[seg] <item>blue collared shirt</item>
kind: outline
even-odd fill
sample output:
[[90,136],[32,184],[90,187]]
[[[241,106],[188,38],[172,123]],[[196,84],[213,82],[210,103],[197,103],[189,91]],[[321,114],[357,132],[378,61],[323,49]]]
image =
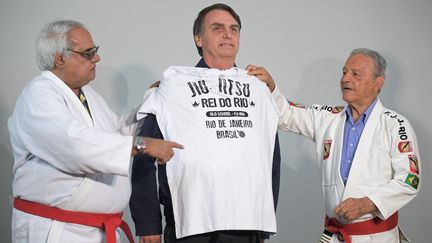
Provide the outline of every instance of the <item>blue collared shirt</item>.
[[352,116],[352,111],[349,106],[346,110],[347,117],[345,123],[342,150],[342,154],[340,166],[340,174],[345,185],[347,181],[350,171],[355,153],[361,136],[364,128],[369,117],[378,99],[375,99],[365,112],[361,116],[355,123]]

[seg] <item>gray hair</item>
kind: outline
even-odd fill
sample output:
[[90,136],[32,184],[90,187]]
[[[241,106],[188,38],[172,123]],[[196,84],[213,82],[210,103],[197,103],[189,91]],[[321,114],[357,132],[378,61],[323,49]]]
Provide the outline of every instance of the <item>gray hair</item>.
[[58,21],[54,21],[47,24],[42,28],[36,40],[36,59],[39,69],[43,71],[47,70],[51,70],[56,67],[54,61],[56,53],[61,53],[68,58],[71,54],[66,50],[71,48],[72,46],[69,35],[70,31],[75,28],[81,28],[85,29],[84,25],[76,21],[70,20],[62,20]]
[[375,51],[370,49],[364,48],[359,48],[351,51],[350,56],[351,57],[358,54],[367,56],[368,57],[372,58],[375,64],[375,77],[379,77],[381,76],[385,77],[386,73],[386,68],[387,64],[386,61],[382,55]]

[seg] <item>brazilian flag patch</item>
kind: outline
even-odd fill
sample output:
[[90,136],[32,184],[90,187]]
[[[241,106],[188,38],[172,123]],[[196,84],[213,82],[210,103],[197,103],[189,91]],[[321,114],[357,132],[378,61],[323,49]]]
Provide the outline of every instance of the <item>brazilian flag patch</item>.
[[416,189],[418,188],[419,180],[418,176],[413,174],[408,174],[407,179],[406,177],[405,183],[411,186]]

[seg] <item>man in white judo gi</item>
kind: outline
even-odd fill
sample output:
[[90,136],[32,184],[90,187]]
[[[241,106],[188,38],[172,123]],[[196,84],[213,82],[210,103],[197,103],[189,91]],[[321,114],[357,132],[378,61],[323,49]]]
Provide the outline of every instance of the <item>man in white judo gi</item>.
[[80,23],[74,21],[66,20],[49,23],[42,29],[36,43],[38,67],[43,71],[26,86],[17,101],[15,109],[8,122],[8,126],[14,155],[14,174],[13,187],[14,205],[12,223],[12,242],[19,242],[106,242],[114,243],[119,237],[115,228],[120,227],[131,237],[129,228],[121,218],[122,212],[128,204],[130,192],[129,169],[131,156],[141,153],[147,153],[158,158],[160,163],[166,163],[174,154],[173,148],[181,148],[181,145],[168,141],[132,136],[135,126],[135,112],[124,118],[117,117],[100,95],[87,85],[95,76],[96,64],[101,58],[88,30]]
[[[378,53],[368,49],[354,49],[343,67],[343,74],[340,81],[343,98],[349,106],[326,106],[314,105],[309,108],[303,108],[287,101],[271,78],[264,79],[271,90],[281,112],[279,124],[280,129],[300,134],[314,141],[316,145],[316,153],[320,163],[326,214],[325,230],[319,242],[351,242],[386,243],[399,242],[405,238],[398,227],[398,211],[417,195],[420,185],[420,159],[416,136],[412,127],[405,117],[383,106],[378,96],[385,79],[386,60]],[[251,69],[262,70],[258,66]]]

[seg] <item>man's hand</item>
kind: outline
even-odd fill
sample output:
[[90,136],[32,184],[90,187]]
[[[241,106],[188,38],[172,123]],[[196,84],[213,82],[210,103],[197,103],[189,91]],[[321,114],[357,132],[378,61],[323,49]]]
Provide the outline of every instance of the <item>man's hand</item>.
[[161,243],[161,236],[159,235],[149,235],[147,236],[141,236],[140,239],[139,243]]
[[249,65],[246,67],[246,71],[247,69],[249,75],[251,75],[255,76],[266,84],[270,91],[271,93],[274,90],[276,85],[272,77],[267,71],[265,68],[261,67],[257,67],[253,65]]
[[356,219],[362,216],[363,215],[370,213],[375,213],[377,210],[377,208],[373,202],[367,197],[362,197],[364,198],[349,198],[345,200],[336,207],[335,212],[337,218],[346,220],[347,222],[351,222]]
[[172,158],[174,154],[174,148],[181,149],[185,148],[183,146],[175,142],[164,140],[145,137],[144,139],[146,147],[144,150],[144,153],[148,154],[153,157],[157,158],[157,162],[160,164],[164,164]]

